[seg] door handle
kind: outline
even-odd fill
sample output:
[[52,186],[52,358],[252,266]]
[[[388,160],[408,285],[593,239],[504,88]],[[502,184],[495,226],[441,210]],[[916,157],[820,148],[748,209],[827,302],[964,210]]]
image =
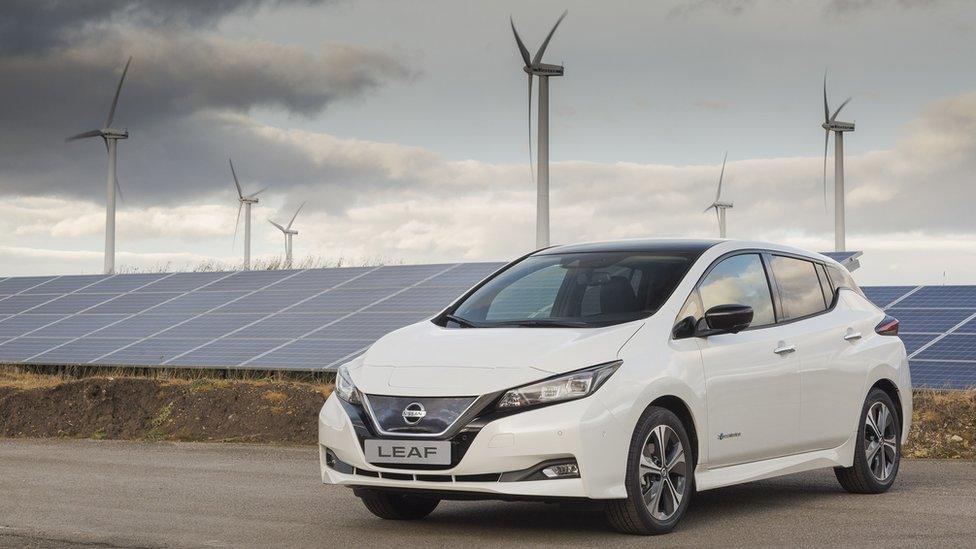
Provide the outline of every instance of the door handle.
[[794,346],[784,345],[774,349],[774,353],[779,355],[783,355],[795,352],[796,350]]
[[844,340],[847,341],[854,341],[858,340],[862,338],[862,334],[859,332],[849,332],[844,336]]

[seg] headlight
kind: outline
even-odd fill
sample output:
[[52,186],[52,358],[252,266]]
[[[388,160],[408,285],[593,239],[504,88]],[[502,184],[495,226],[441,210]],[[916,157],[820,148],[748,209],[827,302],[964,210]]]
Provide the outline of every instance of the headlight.
[[343,365],[338,368],[336,376],[335,393],[343,400],[352,404],[362,404],[362,398],[361,394],[352,381],[346,366]]
[[503,394],[496,407],[501,410],[509,410],[578,399],[589,395],[596,391],[616,370],[623,361],[615,361],[573,372],[532,384],[509,390]]

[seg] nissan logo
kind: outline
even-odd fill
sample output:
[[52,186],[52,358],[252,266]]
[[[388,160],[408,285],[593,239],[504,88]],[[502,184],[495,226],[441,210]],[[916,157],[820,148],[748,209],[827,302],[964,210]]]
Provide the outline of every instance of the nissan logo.
[[409,425],[416,425],[427,413],[425,408],[420,402],[414,402],[409,404],[408,404],[401,414],[405,423]]

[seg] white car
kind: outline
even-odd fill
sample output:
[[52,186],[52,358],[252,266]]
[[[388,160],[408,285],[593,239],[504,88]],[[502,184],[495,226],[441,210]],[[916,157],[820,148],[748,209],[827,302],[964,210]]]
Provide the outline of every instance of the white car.
[[833,467],[840,484],[851,493],[878,493],[887,490],[895,479],[912,412],[912,390],[905,348],[897,336],[898,322],[867,300],[843,266],[820,254],[772,244],[723,240],[633,240],[551,247],[523,257],[488,277],[434,318],[395,331],[378,340],[366,353],[339,368],[335,390],[319,413],[319,433],[322,481],[351,487],[373,514],[386,519],[419,519],[431,513],[441,499],[604,500],[609,523],[625,533],[656,534],[672,530],[699,491],[823,467]]

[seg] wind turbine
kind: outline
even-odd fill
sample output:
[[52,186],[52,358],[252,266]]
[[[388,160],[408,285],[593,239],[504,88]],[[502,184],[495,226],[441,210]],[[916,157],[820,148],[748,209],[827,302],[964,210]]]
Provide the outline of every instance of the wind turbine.
[[722,185],[724,176],[724,172],[727,158],[727,152],[726,152],[721,169],[715,201],[702,212],[706,213],[711,209],[715,210],[719,227],[719,233],[721,238],[726,238],[726,210],[733,207],[732,202],[722,202],[721,197]]
[[240,223],[241,209],[245,209],[245,220],[244,269],[248,271],[250,267],[251,249],[251,205],[259,203],[258,195],[268,188],[265,187],[249,195],[245,195],[237,177],[232,161],[229,159],[230,168],[239,197],[239,207],[235,227],[234,240],[236,241],[238,227]]
[[511,27],[524,64],[523,70],[528,76],[528,100],[529,144],[530,168],[532,163],[531,130],[532,92],[534,75],[539,77],[538,138],[537,212],[536,229],[536,247],[542,249],[550,244],[549,197],[549,76],[563,76],[564,66],[543,63],[542,58],[555,31],[569,11],[564,11],[552,28],[533,58],[530,58],[529,53],[515,27],[513,18],[510,17]]
[[854,132],[855,124],[836,120],[839,113],[852,98],[847,98],[831,116],[827,96],[826,71],[824,81],[824,113],[825,119],[822,127],[825,131],[823,188],[824,196],[824,207],[827,208],[827,181],[826,177],[828,145],[831,130],[835,135],[835,191],[834,195],[835,201],[835,251],[846,251],[845,197],[843,137],[844,132]]
[[121,191],[117,177],[117,148],[118,140],[127,139],[129,135],[126,128],[122,130],[111,128],[122,85],[132,59],[131,55],[126,62],[121,76],[106,119],[101,129],[87,131],[67,138],[66,142],[85,138],[102,137],[108,156],[108,168],[105,235],[104,256],[104,274],[113,274],[115,269],[115,236],[116,196],[121,197]]
[[298,214],[304,206],[306,202],[303,202],[296,211],[287,226],[283,226],[269,219],[269,222],[281,231],[285,238],[285,250],[286,266],[291,267],[293,260],[293,236],[299,234],[297,230],[292,229],[292,226]]

